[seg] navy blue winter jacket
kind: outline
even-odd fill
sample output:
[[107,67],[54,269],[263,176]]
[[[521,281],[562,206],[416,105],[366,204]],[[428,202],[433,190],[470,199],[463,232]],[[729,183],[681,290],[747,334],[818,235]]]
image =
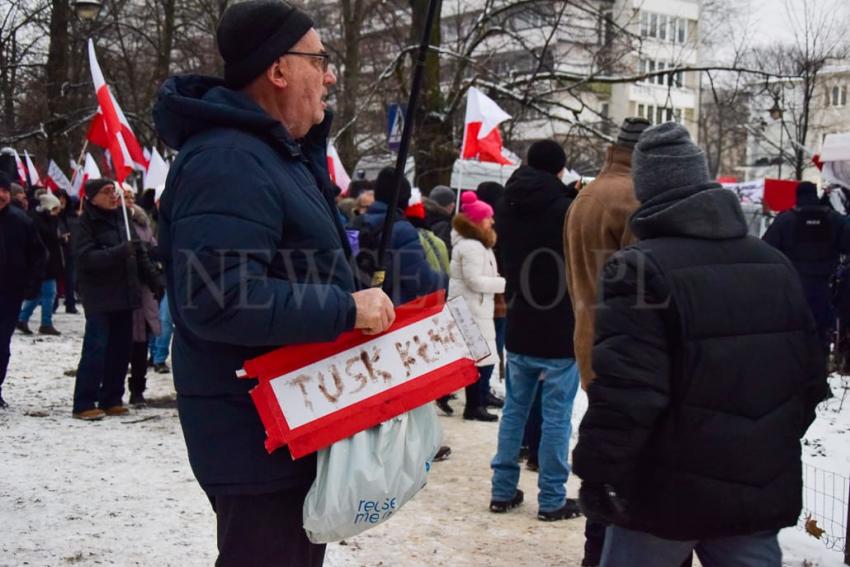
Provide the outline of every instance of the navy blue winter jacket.
[[[427,260],[416,228],[399,213],[395,220],[388,249],[387,275],[383,289],[396,305],[408,302],[416,298],[448,287],[448,274],[433,270]],[[372,227],[383,226],[388,207],[386,203],[378,201],[370,206],[362,217],[363,223]]]
[[265,431],[248,395],[255,381],[237,379],[235,373],[245,361],[282,345],[334,340],[340,333],[353,328],[357,314],[351,294],[355,286],[347,240],[335,211],[324,159],[330,115],[298,144],[280,123],[270,117],[245,94],[226,88],[221,80],[196,76],[172,77],[162,85],[153,113],[158,133],[167,144],[180,152],[171,168],[160,205],[159,241],[166,267],[169,302],[176,327],[173,351],[173,366],[179,413],[193,471],[208,494],[261,494],[312,482],[315,475],[315,457],[306,457],[294,462],[285,448],[268,455],[263,446]]

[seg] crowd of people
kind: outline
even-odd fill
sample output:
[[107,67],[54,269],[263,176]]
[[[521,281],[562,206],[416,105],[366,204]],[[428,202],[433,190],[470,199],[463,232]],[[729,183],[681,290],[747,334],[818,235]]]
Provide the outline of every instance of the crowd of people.
[[[29,322],[36,309],[40,309],[41,324],[36,332],[40,335],[59,336],[63,333],[53,325],[53,316],[63,300],[65,313],[78,315],[77,302],[81,297],[86,321],[83,345],[77,370],[72,417],[85,420],[98,420],[107,415],[123,415],[128,411],[123,402],[128,365],[130,370],[128,404],[135,406],[144,406],[145,379],[149,367],[160,373],[170,372],[167,362],[172,326],[163,290],[162,266],[150,259],[156,256],[155,229],[151,213],[135,203],[135,190],[106,178],[92,180],[85,185],[83,202],[60,189],[54,192],[35,186],[28,191],[0,171],[0,227],[3,239],[0,243],[0,267],[3,273],[0,296],[3,306],[1,332],[0,388],[5,380],[9,357],[9,342],[14,329],[24,335],[33,335]],[[0,389],[0,407],[8,406]]]
[[[586,517],[583,566],[687,565],[695,553],[704,566],[781,566],[777,530],[797,523],[802,491],[800,439],[814,419],[816,404],[827,396],[826,364],[836,312],[829,285],[850,247],[848,221],[819,202],[815,185],[800,183],[796,208],[777,217],[762,241],[750,235],[737,196],[711,180],[703,153],[682,125],[627,117],[592,183],[563,183],[567,155],[556,140],[536,141],[504,186],[491,181],[464,193],[439,185],[420,197],[388,166],[373,180],[355,180],[344,195],[330,182],[325,155],[333,115],[322,100],[336,79],[309,15],[277,0],[250,0],[227,7],[216,34],[225,77],[175,76],[164,82],[153,112],[158,135],[179,152],[160,202],[138,206],[133,191],[107,178],[88,181],[81,204],[62,192],[24,191],[0,173],[0,386],[5,376],[11,332],[31,333],[28,320],[41,307],[40,334],[58,335],[51,316],[63,295],[67,313],[75,313],[77,291],[87,320],[74,393],[73,418],[92,420],[125,413],[124,385],[129,366],[129,404],[143,404],[147,366],[164,372],[174,330],[173,369],[178,408],[191,466],[218,519],[218,565],[322,565],[325,546],[310,543],[302,527],[301,505],[316,474],[315,455],[293,461],[286,449],[267,454],[263,427],[248,395],[253,383],[234,377],[245,361],[282,345],[329,341],[351,328],[378,335],[392,325],[395,306],[439,290],[465,299],[491,353],[477,362],[478,379],[464,391],[463,419],[492,423],[497,446],[493,461],[489,511],[503,514],[525,503],[518,485],[522,461],[538,474],[537,515],[542,522]],[[386,215],[394,215],[382,288],[370,288]],[[570,457],[572,406],[579,387],[587,391],[589,406]],[[489,384],[497,366],[507,388],[502,400]],[[567,479],[573,471],[582,479],[580,494],[567,497]],[[435,401],[441,412],[453,415],[453,395]]]

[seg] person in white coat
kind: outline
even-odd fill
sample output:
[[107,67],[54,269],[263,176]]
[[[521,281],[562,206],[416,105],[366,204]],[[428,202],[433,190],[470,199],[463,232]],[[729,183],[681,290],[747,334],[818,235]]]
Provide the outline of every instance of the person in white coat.
[[491,206],[479,200],[474,192],[467,192],[462,195],[460,213],[455,216],[452,223],[452,252],[448,293],[449,298],[461,296],[465,299],[474,318],[488,344],[491,355],[477,363],[479,370],[479,380],[466,388],[466,405],[463,417],[468,420],[497,421],[497,416],[486,411],[486,397],[489,390],[489,382],[496,359],[496,335],[494,323],[494,295],[505,291],[505,279],[499,275],[493,248],[497,237],[494,228],[494,212]]

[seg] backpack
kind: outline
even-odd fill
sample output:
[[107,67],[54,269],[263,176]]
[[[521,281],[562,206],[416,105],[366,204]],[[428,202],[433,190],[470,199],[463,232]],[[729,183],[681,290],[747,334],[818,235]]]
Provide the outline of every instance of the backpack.
[[424,228],[418,228],[419,239],[425,253],[426,259],[433,270],[445,273],[448,273],[450,268],[450,260],[447,247],[444,241],[437,236],[434,232]]

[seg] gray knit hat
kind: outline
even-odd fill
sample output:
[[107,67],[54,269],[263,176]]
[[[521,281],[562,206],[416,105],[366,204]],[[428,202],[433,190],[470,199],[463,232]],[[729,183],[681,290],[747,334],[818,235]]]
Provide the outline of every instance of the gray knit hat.
[[450,188],[444,185],[438,185],[433,187],[428,197],[439,205],[444,207],[456,202],[456,193]]
[[669,190],[711,182],[705,156],[701,149],[694,144],[687,129],[679,123],[668,122],[647,129],[642,133],[632,155],[632,172],[636,197],[642,203]]
[[642,132],[652,125],[647,119],[638,117],[628,117],[623,121],[618,134],[617,145],[633,148],[637,143]]

